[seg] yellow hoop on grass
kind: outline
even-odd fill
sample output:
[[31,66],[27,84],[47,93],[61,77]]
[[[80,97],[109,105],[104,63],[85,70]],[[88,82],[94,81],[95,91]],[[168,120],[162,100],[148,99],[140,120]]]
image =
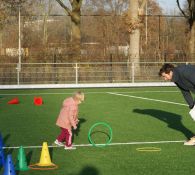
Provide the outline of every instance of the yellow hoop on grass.
[[136,148],[137,151],[142,152],[157,152],[161,151],[161,148],[155,147],[143,147],[139,148]]

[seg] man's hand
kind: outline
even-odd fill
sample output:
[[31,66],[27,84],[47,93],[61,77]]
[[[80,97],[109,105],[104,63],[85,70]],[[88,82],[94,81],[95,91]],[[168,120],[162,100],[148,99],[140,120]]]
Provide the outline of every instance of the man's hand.
[[195,121],[195,105],[190,111],[189,113],[192,119]]

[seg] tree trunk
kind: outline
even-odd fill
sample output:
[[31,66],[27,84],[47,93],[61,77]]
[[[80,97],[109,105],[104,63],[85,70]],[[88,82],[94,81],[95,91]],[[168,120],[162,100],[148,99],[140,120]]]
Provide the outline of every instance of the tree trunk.
[[[128,62],[130,62],[134,63],[134,71],[135,69],[134,75],[136,75],[140,74],[140,63],[139,65],[140,59],[139,49],[140,41],[140,29],[137,27],[136,27],[129,32],[131,32],[130,35],[130,39],[129,54],[129,58]],[[130,0],[129,14],[127,15],[130,17],[133,24],[131,25],[136,25],[137,21],[139,21],[138,11],[139,7],[139,5],[138,0]]]
[[4,48],[3,47],[3,40],[2,42],[3,38],[3,32],[4,31],[0,30],[0,49]]
[[4,55],[3,48],[3,32],[4,31],[0,30],[0,56],[3,55]]
[[69,1],[71,5],[72,9],[71,11],[61,0],[56,0],[62,8],[64,8],[69,15],[70,15],[71,19],[71,47],[73,58],[71,59],[78,61],[80,61],[81,55],[81,30],[80,26],[81,20],[81,10],[82,0],[73,0]]
[[186,2],[188,2],[186,6],[188,5],[188,9],[187,10],[188,14],[182,9],[180,5],[180,1],[178,0],[176,0],[179,10],[181,11],[184,16],[188,21],[190,28],[190,36],[189,49],[191,61],[194,61],[195,59],[195,0],[189,0]]
[[48,16],[50,15],[52,8],[51,0],[49,0],[48,10],[48,12],[46,7],[44,4],[42,8],[43,10],[44,11],[45,11],[43,19],[43,44],[45,47],[48,41],[48,28],[47,24]]
[[79,18],[79,23],[78,23],[73,20],[71,20],[71,38],[72,52],[74,53],[73,56],[75,57],[74,60],[79,61],[80,61],[81,57],[81,36],[80,21],[80,15]]
[[194,22],[191,29],[190,34],[190,39],[189,48],[191,61],[195,61],[195,22]]
[[43,22],[43,45],[45,46],[47,43],[48,36],[47,23],[48,16],[45,12]]

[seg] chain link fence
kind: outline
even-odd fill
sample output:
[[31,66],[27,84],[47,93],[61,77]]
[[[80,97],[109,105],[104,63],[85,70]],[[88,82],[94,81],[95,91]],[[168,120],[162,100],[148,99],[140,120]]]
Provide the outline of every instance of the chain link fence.
[[[147,82],[162,82],[162,79],[158,76],[158,72],[163,63],[161,62],[145,62],[135,63],[129,62],[131,63],[123,62],[96,62],[92,63],[33,63],[25,63],[21,64],[21,70],[18,69],[20,65],[16,64],[0,64],[0,85],[14,85],[21,84],[19,85],[30,84],[78,84],[101,83],[124,83]],[[187,63],[172,63],[177,65],[182,64],[189,64]]]

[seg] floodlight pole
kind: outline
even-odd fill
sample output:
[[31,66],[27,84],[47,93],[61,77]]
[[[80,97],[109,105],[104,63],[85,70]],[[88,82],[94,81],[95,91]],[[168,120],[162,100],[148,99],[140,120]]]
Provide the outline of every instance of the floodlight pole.
[[17,73],[17,83],[19,86],[20,82],[20,78],[21,64],[21,18],[20,9],[20,5],[19,7],[19,15],[18,13],[19,17],[18,22],[19,27],[19,31],[18,36],[19,36],[18,43],[18,58]]

